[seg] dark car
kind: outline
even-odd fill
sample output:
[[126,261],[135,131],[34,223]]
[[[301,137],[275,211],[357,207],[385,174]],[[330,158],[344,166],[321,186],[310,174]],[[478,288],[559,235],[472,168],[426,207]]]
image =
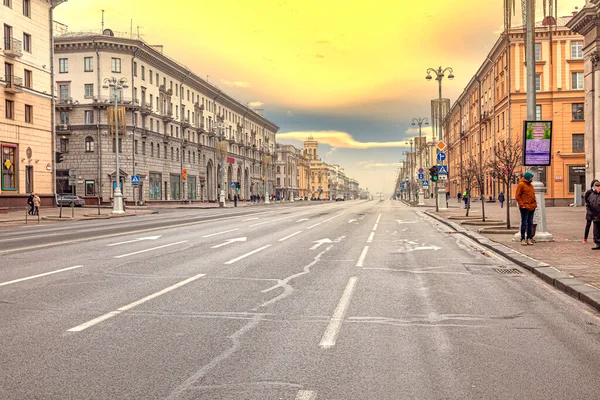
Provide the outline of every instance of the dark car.
[[58,194],[57,197],[57,205],[68,206],[74,206],[83,207],[85,204],[85,200],[80,196],[69,194]]

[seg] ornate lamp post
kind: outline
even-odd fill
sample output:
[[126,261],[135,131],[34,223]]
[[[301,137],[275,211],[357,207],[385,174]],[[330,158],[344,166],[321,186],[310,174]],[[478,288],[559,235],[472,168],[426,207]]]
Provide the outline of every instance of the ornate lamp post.
[[293,161],[288,161],[288,165],[287,165],[289,173],[290,179],[290,189],[289,200],[290,202],[294,202],[293,183],[293,172],[295,168],[295,163],[294,165]]
[[[419,158],[420,156],[419,164],[419,168],[423,170],[422,149],[423,151],[422,134],[422,124],[429,125],[428,118],[412,118],[412,126],[418,125],[419,129]],[[423,180],[421,179],[419,183],[419,201],[418,205],[425,205],[424,201]]]
[[268,180],[268,174],[272,161],[271,154],[270,156],[268,145],[269,144],[265,143],[263,145],[263,153],[264,151],[263,160],[264,185],[265,197],[265,204],[269,204],[270,203],[269,199]]
[[219,196],[219,204],[220,208],[225,207],[225,180],[224,163],[226,155],[228,151],[228,142],[224,138],[224,126],[222,118],[218,117],[215,126],[213,126],[213,132],[218,136],[219,140],[216,144],[216,151],[219,156],[220,168],[220,177],[218,177],[220,184],[221,188]]
[[[112,77],[110,78],[105,78],[104,81],[103,89],[111,89],[111,95],[114,101],[114,108],[111,112],[109,109],[109,114],[114,122],[115,134],[116,169],[116,185],[113,197],[113,214],[124,214],[123,199],[120,182],[119,138],[119,121],[125,125],[125,119],[122,117],[118,107],[119,99],[123,89],[128,89],[127,78],[119,78]],[[122,133],[125,135],[126,131]]]
[[408,183],[409,187],[409,198],[412,194],[413,178],[414,161],[413,163],[413,151],[412,147],[413,143],[413,139],[412,138],[405,141],[405,144],[410,145],[410,153],[407,154],[407,156],[409,167],[408,171],[409,181]]

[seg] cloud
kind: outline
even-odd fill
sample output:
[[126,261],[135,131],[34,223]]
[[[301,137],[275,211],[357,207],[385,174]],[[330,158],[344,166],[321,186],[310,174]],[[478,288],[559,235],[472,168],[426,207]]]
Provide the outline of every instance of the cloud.
[[290,132],[277,134],[277,139],[288,139],[304,141],[310,136],[311,136],[320,143],[329,145],[336,148],[368,149],[375,148],[389,148],[406,147],[405,142],[361,142],[357,141],[349,134],[345,132],[335,131],[299,131],[297,132]]
[[264,103],[259,101],[255,101],[248,103],[248,106],[252,108],[262,107],[260,106],[264,105]]
[[365,168],[365,169],[370,168],[391,167],[397,167],[401,165],[400,163],[382,163],[371,160],[366,161],[362,160],[364,161],[359,161],[354,164],[356,165]]
[[287,111],[287,116],[289,117],[293,117],[294,113],[293,115],[292,111]]
[[325,55],[320,53],[314,55],[316,56],[314,57],[319,58],[325,58]]
[[333,153],[338,149],[334,147],[332,147],[326,154],[325,152],[324,158],[328,158],[333,155]]
[[221,83],[225,85],[225,86],[234,87],[250,87],[250,83],[249,82],[241,81],[230,81],[223,79],[221,79]]

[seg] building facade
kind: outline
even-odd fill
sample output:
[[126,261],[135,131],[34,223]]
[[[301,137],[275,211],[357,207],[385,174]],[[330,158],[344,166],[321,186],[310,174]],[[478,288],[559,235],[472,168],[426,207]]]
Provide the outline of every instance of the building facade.
[[[515,190],[519,174],[525,172],[525,167],[518,167],[511,188],[505,188],[496,176],[500,171],[493,171],[488,164],[496,160],[497,143],[502,140],[523,143],[523,121],[527,119],[526,100],[526,76],[524,31],[522,27],[510,29],[507,36],[500,37],[474,76],[451,108],[444,121],[448,141],[449,189],[452,197],[466,189],[466,170],[471,160],[476,160],[476,164],[483,166],[484,189],[482,194],[475,183],[471,183],[473,195],[496,198],[500,191]],[[565,24],[573,17],[560,17],[555,25],[553,18],[549,17],[536,25],[535,43],[536,65],[536,120],[553,120],[551,165],[547,167],[536,167],[539,179],[546,187],[546,201],[548,205],[566,205],[573,202],[575,184],[585,184],[584,107],[584,65],[582,49],[583,37],[571,31]]]
[[328,176],[329,178],[329,166],[320,159],[318,151],[318,142],[313,137],[309,137],[308,140],[304,141],[304,155],[308,158],[310,172],[309,183],[309,192],[308,197],[312,200],[327,200],[330,198]]
[[46,0],[4,0],[0,7],[0,22],[3,26],[3,40],[0,55],[3,71],[0,76],[0,207],[25,207],[27,195],[33,191],[40,195],[43,205],[53,205],[53,179],[52,118],[51,39],[51,10],[53,2]]
[[284,200],[292,200],[300,196],[301,190],[302,160],[301,162],[302,152],[300,149],[296,149],[293,145],[278,144],[276,145],[275,160],[276,175],[275,195]]
[[[239,198],[246,201],[253,193],[262,195],[274,189],[273,157],[275,153],[275,137],[278,127],[260,114],[237,101],[204,80],[191,70],[163,54],[162,46],[151,46],[143,41],[117,36],[108,28],[102,35],[66,33],[55,38],[55,52],[57,99],[56,110],[57,134],[56,151],[61,153],[63,161],[57,165],[57,192],[80,194],[93,203],[96,199],[104,203],[110,202],[116,185],[116,145],[120,153],[120,183],[126,202],[189,201],[216,201],[222,185],[229,200],[236,194],[236,183],[240,183]],[[109,120],[107,110],[116,103],[125,110],[125,124],[119,128],[118,141],[113,120]],[[105,79],[126,80],[128,87],[121,90],[107,89]],[[140,185],[132,185],[131,176],[140,176]]]

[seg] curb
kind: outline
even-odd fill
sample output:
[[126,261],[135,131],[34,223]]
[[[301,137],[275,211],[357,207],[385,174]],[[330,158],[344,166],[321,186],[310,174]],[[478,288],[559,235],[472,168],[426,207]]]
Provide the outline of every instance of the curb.
[[528,270],[545,282],[563,292],[595,309],[600,312],[600,290],[592,286],[586,284],[582,281],[547,264],[534,259],[526,255],[504,245],[495,242],[490,239],[475,232],[470,231],[431,212],[425,210],[425,214],[450,227],[457,232],[466,236],[492,251],[496,252],[514,263]]

